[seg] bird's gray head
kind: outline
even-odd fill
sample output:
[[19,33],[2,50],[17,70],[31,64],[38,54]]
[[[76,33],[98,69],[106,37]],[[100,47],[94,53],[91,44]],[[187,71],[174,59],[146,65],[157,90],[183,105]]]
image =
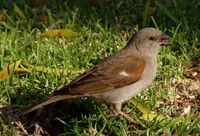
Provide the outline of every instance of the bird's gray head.
[[145,56],[157,56],[157,54],[159,50],[160,46],[170,45],[169,44],[169,36],[166,35],[161,32],[161,31],[154,28],[144,28],[135,34],[129,41],[127,46],[134,47]]

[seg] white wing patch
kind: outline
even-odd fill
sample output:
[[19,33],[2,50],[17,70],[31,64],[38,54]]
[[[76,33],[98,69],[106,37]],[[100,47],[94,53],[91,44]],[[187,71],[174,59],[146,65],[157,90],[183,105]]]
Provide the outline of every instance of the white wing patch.
[[126,73],[126,71],[123,71],[119,73],[119,75],[126,76],[128,77],[129,75],[130,74]]

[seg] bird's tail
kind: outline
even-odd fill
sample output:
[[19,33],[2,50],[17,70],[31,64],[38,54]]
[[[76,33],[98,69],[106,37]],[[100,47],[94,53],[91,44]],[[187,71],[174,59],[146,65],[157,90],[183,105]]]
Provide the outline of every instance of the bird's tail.
[[43,100],[33,105],[31,105],[31,106],[24,109],[18,114],[23,115],[24,115],[31,112],[35,110],[43,107],[49,104],[62,100],[66,99],[70,99],[78,97],[78,95],[54,95],[56,96],[51,96],[46,99]]

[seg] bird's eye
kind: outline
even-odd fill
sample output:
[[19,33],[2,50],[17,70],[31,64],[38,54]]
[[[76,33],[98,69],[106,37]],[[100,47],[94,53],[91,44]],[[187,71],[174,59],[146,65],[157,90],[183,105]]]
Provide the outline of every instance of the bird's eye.
[[153,41],[156,40],[156,38],[152,36],[148,39]]

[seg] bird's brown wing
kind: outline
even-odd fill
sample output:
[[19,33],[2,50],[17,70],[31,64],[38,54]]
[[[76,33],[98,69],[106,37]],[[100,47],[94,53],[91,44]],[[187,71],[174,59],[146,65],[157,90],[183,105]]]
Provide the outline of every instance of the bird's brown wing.
[[68,85],[54,92],[54,95],[78,95],[91,94],[103,92],[111,90],[125,86],[133,83],[140,79],[145,67],[145,62],[143,58],[130,55],[128,56],[116,56],[109,60],[104,61],[104,62],[97,65],[92,69],[85,72],[78,77],[72,82]]

